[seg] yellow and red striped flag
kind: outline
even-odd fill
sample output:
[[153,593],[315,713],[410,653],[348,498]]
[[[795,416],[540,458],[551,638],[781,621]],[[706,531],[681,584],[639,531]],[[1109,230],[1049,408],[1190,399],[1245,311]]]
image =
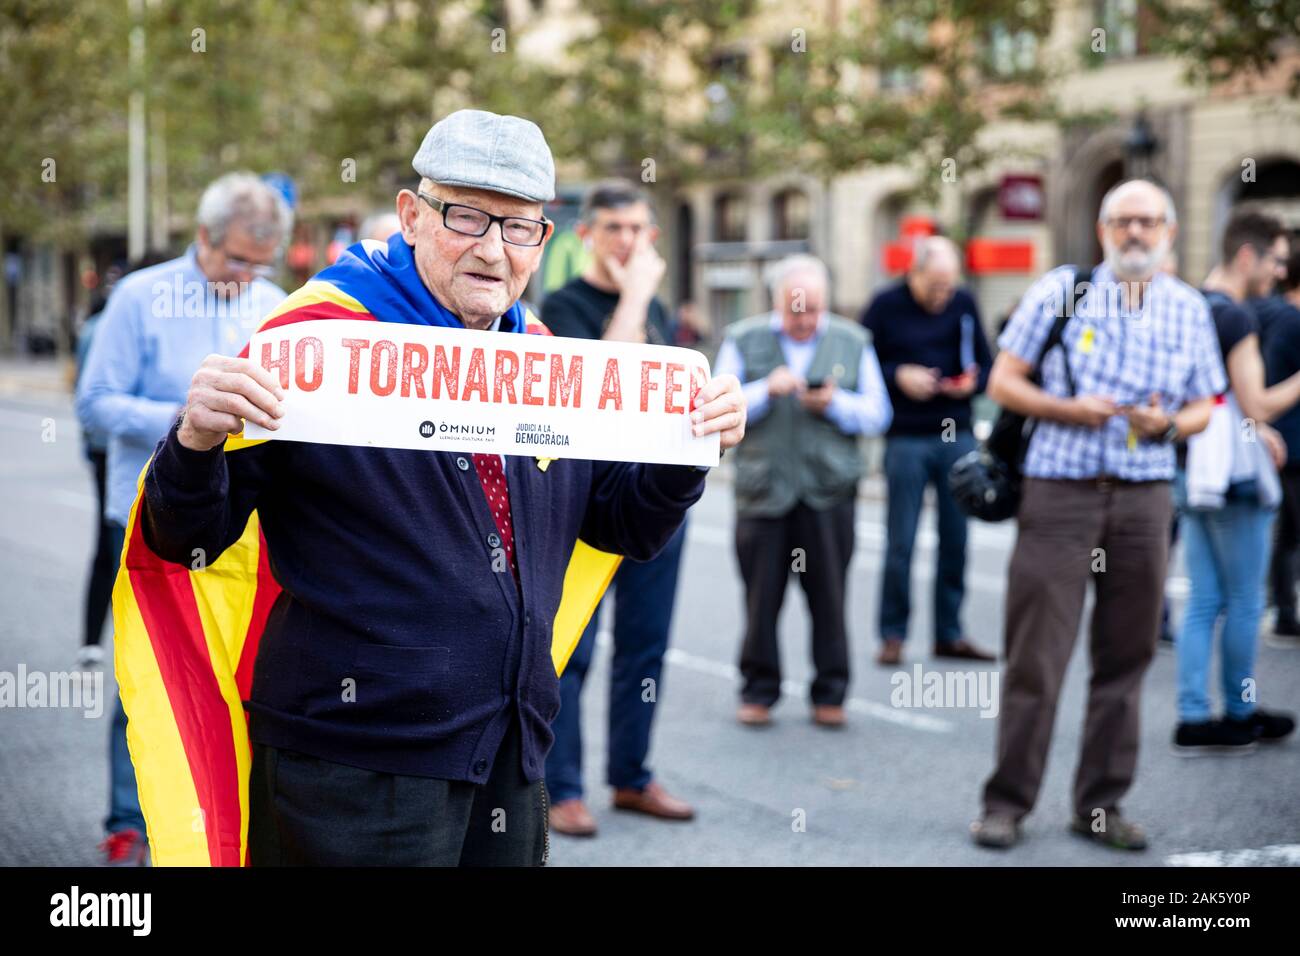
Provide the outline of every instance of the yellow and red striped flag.
[[[252,514],[241,538],[210,564],[188,567],[163,561],[144,542],[139,516],[141,490],[130,513],[119,573],[113,591],[116,675],[128,721],[127,736],[154,865],[238,866],[247,864],[248,800],[251,748],[243,702],[248,698],[260,638],[280,588],[274,578],[257,512]],[[553,629],[552,655],[557,675],[561,673],[622,559],[578,542],[571,556]],[[264,322],[262,327],[319,318],[374,318],[359,301],[320,276],[287,298]],[[258,442],[230,436],[223,453],[236,454]],[[527,332],[551,334],[528,312]]]

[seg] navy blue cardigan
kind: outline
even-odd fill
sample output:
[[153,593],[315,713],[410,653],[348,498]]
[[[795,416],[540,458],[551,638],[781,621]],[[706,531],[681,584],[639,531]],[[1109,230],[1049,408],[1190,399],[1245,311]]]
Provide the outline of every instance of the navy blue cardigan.
[[529,782],[541,778],[559,704],[558,681],[551,659],[552,624],[571,551],[579,538],[598,548],[646,561],[664,547],[704,488],[704,473],[688,467],[557,459],[543,472],[532,457],[506,457],[520,587],[509,570],[492,570],[496,527],[469,454],[272,441],[232,452],[194,452],[179,444],[175,425],[159,446],[145,480],[141,519],[146,542],[162,559],[190,566],[194,548],[203,548],[209,564],[239,537],[253,508],[258,510],[274,573],[283,590],[272,611],[256,659],[248,708],[252,740],[364,769],[484,783],[510,720],[520,720],[523,742],[522,769]]

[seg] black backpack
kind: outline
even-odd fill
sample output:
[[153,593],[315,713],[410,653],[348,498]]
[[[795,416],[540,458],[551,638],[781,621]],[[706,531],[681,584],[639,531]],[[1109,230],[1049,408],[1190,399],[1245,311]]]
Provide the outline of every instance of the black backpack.
[[[1003,408],[1000,412],[989,435],[978,449],[967,454],[953,464],[948,477],[950,491],[960,510],[968,516],[991,522],[1003,521],[1015,515],[1020,503],[1023,463],[1037,420]],[[1092,268],[1074,266],[1068,305],[1056,318],[1030,375],[1030,380],[1040,385],[1043,361],[1051,349],[1061,345],[1064,327],[1073,315],[1085,287],[1079,276],[1091,277]],[[1075,386],[1066,351],[1062,354],[1069,395],[1075,395]]]

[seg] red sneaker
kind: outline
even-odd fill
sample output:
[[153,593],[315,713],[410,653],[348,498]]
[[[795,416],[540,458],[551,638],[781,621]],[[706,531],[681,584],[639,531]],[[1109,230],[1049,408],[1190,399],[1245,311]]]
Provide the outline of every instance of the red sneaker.
[[111,833],[100,843],[98,849],[105,854],[105,865],[110,867],[125,866],[146,866],[148,850],[147,840],[136,828],[127,828]]

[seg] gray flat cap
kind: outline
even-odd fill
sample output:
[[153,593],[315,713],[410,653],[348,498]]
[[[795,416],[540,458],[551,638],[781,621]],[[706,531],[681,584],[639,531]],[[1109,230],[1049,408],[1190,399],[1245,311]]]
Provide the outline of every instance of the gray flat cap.
[[547,202],[555,198],[555,175],[552,154],[540,128],[530,121],[518,117],[477,110],[459,110],[442,119],[429,130],[411,164],[420,176],[447,185],[485,189],[528,200]]

